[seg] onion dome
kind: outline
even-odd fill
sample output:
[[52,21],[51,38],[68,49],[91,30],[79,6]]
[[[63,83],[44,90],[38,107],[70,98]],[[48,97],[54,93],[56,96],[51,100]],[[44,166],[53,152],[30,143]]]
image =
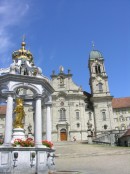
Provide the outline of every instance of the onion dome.
[[102,53],[97,50],[92,50],[89,55],[89,59],[103,59],[103,57]]
[[13,60],[22,59],[28,60],[29,62],[33,62],[33,57],[32,53],[28,50],[25,49],[26,43],[23,41],[21,44],[21,48],[20,49],[13,52],[12,54],[12,58]]

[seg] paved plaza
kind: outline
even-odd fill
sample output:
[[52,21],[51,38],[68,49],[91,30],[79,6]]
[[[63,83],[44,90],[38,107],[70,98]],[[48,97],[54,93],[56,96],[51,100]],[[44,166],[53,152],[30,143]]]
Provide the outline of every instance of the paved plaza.
[[56,156],[57,156],[55,160],[56,165],[55,168],[56,173],[72,174],[130,174],[130,148],[128,147],[117,147],[105,145],[89,145],[85,143],[73,142],[63,142],[59,143],[54,143],[56,150]]

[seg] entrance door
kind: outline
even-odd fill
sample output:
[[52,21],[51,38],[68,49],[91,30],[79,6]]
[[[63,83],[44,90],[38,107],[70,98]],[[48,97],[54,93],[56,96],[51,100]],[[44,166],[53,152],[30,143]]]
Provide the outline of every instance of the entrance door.
[[66,129],[61,129],[60,134],[60,140],[63,141],[67,141],[67,136]]

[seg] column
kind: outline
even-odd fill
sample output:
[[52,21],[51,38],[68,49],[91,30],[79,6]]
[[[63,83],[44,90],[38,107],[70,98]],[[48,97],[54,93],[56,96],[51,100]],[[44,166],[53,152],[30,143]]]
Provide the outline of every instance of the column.
[[36,106],[35,111],[35,124],[34,122],[35,126],[34,124],[35,132],[35,146],[38,147],[42,146],[42,117],[41,102],[41,96],[40,95],[36,97],[36,103],[35,108]]
[[51,141],[51,130],[52,132],[51,128],[52,124],[51,126],[51,103],[48,103],[46,104],[47,108],[46,121],[46,139],[49,141]]
[[6,115],[5,126],[5,132],[4,145],[6,146],[10,146],[11,144],[12,135],[12,131],[13,117],[13,98],[12,94],[8,94],[7,101]]

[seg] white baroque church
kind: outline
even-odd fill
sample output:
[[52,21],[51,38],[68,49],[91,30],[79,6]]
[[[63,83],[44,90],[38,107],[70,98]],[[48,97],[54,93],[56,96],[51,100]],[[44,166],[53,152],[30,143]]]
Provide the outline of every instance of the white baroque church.
[[[114,130],[123,130],[127,129],[130,125],[130,97],[120,98],[114,98],[110,93],[108,82],[108,76],[105,67],[104,62],[104,58],[100,51],[96,50],[92,50],[89,55],[88,66],[90,73],[89,86],[90,84],[91,94],[83,90],[80,85],[78,86],[73,80],[73,76],[70,70],[66,73],[63,66],[60,66],[58,75],[53,71],[49,82],[54,90],[51,96],[52,100],[50,104],[51,110],[50,112],[51,116],[51,120],[49,120],[51,123],[52,141],[72,141],[75,139],[81,141],[88,139],[88,125],[91,125],[92,136],[97,136],[98,134]],[[31,132],[33,137],[34,131],[34,120],[35,110],[30,105],[26,104],[24,108],[25,112],[24,127],[27,136]],[[3,138],[4,136],[5,119],[6,109],[6,105],[1,104],[0,109],[0,137]],[[47,121],[45,116],[47,111],[47,109],[43,102],[42,107],[42,115],[43,123],[42,127],[43,133],[43,139],[46,139],[46,125]],[[19,93],[26,95],[27,94],[31,95],[31,91],[20,89]],[[7,72],[1,67],[0,72],[0,76]],[[26,76],[26,72],[24,70],[22,76]],[[42,72],[40,68],[38,72]]]

